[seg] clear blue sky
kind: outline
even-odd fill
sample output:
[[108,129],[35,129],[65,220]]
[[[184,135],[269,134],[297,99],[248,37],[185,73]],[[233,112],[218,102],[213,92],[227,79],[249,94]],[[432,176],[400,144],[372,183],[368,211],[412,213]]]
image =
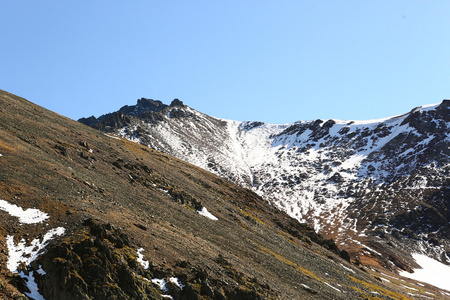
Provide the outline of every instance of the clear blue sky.
[[199,111],[218,117],[236,120],[255,120],[273,123],[282,123],[320,118],[367,119],[386,117],[406,112],[419,105],[436,103],[450,96],[450,1],[446,0],[341,0],[320,0],[196,1],[145,0],[139,1],[68,1],[2,0],[0,4],[0,89],[14,93],[49,109],[74,119],[111,112],[142,97],[157,99],[169,104],[175,97]]

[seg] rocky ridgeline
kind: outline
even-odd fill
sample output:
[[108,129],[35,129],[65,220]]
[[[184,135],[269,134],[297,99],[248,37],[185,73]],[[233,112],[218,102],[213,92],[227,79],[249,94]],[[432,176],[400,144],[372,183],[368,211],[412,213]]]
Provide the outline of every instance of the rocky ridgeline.
[[335,239],[340,247],[348,248],[365,243],[376,244],[374,237],[381,237],[388,240],[392,237],[410,250],[432,251],[439,260],[449,261],[449,218],[450,212],[448,175],[449,171],[450,140],[449,136],[450,100],[445,100],[439,105],[416,108],[404,115],[367,122],[331,120],[302,121],[287,125],[273,125],[260,122],[236,122],[217,119],[198,112],[177,101],[169,106],[155,105],[147,110],[142,99],[134,106],[126,106],[117,112],[97,118],[95,125],[85,119],[79,120],[104,131],[121,136],[175,156],[252,189],[264,198],[300,221],[308,223],[324,235]]

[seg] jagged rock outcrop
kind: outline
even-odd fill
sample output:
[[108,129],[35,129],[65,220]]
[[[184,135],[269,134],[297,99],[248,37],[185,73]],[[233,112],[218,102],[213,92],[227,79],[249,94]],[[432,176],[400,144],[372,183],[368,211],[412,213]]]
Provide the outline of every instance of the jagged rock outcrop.
[[39,286],[41,294],[47,299],[73,300],[78,299],[157,299],[161,297],[150,282],[146,282],[143,276],[143,271],[136,260],[136,252],[130,245],[128,237],[109,224],[101,225],[90,220],[84,223],[89,227],[77,231],[60,242],[49,247],[44,255],[34,262],[36,269],[40,266],[45,270],[45,275],[34,275]]
[[[192,266],[186,261],[178,262],[173,268],[160,266],[150,263],[147,269],[138,262],[137,253],[131,246],[128,236],[110,224],[103,224],[88,218],[84,223],[85,227],[47,248],[46,253],[40,256],[33,264],[33,269],[42,269],[47,271],[33,275],[41,293],[47,299],[73,300],[92,299],[98,300],[121,299],[162,299],[164,296],[178,300],[199,299],[261,299],[276,298],[276,294],[267,286],[258,284],[257,279],[250,280],[243,274],[237,271],[226,259],[219,255],[216,262],[222,266],[227,273],[238,281],[238,286],[228,286],[211,277],[207,271],[197,266]],[[163,289],[154,284],[160,280],[166,280]]]

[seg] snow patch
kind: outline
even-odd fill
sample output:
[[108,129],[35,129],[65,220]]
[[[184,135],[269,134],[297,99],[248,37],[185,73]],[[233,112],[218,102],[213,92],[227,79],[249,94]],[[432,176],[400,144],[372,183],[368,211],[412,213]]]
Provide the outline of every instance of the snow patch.
[[307,289],[312,289],[310,287],[305,284],[302,283],[301,286]]
[[120,138],[119,137],[107,134],[105,134],[105,136],[115,139],[120,140]]
[[404,116],[402,115],[394,115],[394,116],[376,119],[362,120],[348,120],[334,119],[332,120],[336,122],[336,124],[345,125],[356,125],[375,126],[381,123],[389,121],[392,119],[394,119]]
[[30,291],[30,293],[26,292],[25,291],[25,295],[32,299],[37,300],[45,300],[45,299],[39,292],[39,290],[34,278],[33,271],[30,271],[29,275],[27,275],[23,272],[19,272],[19,276],[24,279],[27,287]]
[[203,207],[202,210],[197,210],[197,214],[198,212],[199,214],[212,220],[218,220],[218,218],[216,217],[208,211],[206,207]]
[[445,265],[425,255],[416,253],[412,255],[416,262],[421,268],[416,269],[411,273],[404,271],[399,274],[404,277],[428,283],[437,287],[443,289],[450,291],[450,266]]
[[143,269],[148,269],[149,267],[149,262],[146,260],[144,260],[144,256],[141,252],[145,250],[143,248],[139,248],[137,251],[137,261],[145,268]]
[[[169,292],[168,291],[167,285],[166,287],[167,281],[165,279],[161,279],[155,278],[150,281],[155,284],[159,287],[161,291],[165,292]],[[161,295],[163,298],[172,299],[174,298],[170,295],[161,294],[163,295]]]
[[167,283],[165,279],[161,279],[155,278],[151,280],[151,282],[157,285],[158,285],[158,286],[163,292],[167,292],[168,290],[168,288],[166,286]]
[[63,235],[65,232],[65,228],[60,227],[49,230],[45,235],[42,240],[36,239],[33,240],[30,245],[26,246],[26,241],[22,238],[18,244],[16,245],[14,241],[14,236],[8,235],[6,239],[8,251],[9,255],[8,256],[7,267],[11,272],[18,273],[18,268],[21,263],[28,265],[38,257],[41,253],[41,252],[54,237]]
[[415,111],[419,110],[420,111],[427,111],[435,109],[443,102],[440,102],[438,103],[425,105],[421,106],[416,109],[415,110]]
[[39,209],[29,208],[25,210],[18,206],[13,204],[11,204],[4,200],[0,200],[0,209],[7,212],[12,216],[19,218],[19,222],[23,224],[33,224],[42,222],[50,217],[48,214],[41,211]]
[[177,277],[172,277],[168,279],[170,280],[169,281],[173,283],[178,286],[182,291],[184,287],[185,287]]
[[340,264],[343,268],[353,273],[354,273],[356,272],[352,269],[343,265],[344,264]]
[[[167,282],[165,279],[161,279],[155,278],[150,281],[155,284],[159,287],[162,292],[168,292],[169,290],[167,286]],[[177,286],[182,290],[185,287],[177,277],[171,277],[170,276],[169,281]],[[167,298],[172,299],[174,298],[170,295],[160,295],[164,298]]]
[[42,265],[39,265],[39,269],[35,271],[37,272],[37,273],[41,275],[41,276],[46,275],[46,272],[42,269]]
[[324,282],[324,284],[339,292],[343,292],[342,291],[328,283],[329,282]]

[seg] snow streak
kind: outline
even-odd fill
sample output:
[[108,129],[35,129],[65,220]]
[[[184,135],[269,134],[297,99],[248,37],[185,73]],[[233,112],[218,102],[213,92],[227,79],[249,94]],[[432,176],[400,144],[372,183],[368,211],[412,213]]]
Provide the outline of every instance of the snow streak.
[[5,211],[9,213],[11,216],[17,217],[19,218],[19,222],[25,224],[34,224],[39,223],[49,218],[48,214],[44,213],[37,209],[27,208],[29,209],[24,210],[20,207],[13,204],[11,204],[4,200],[0,200],[0,209]]

